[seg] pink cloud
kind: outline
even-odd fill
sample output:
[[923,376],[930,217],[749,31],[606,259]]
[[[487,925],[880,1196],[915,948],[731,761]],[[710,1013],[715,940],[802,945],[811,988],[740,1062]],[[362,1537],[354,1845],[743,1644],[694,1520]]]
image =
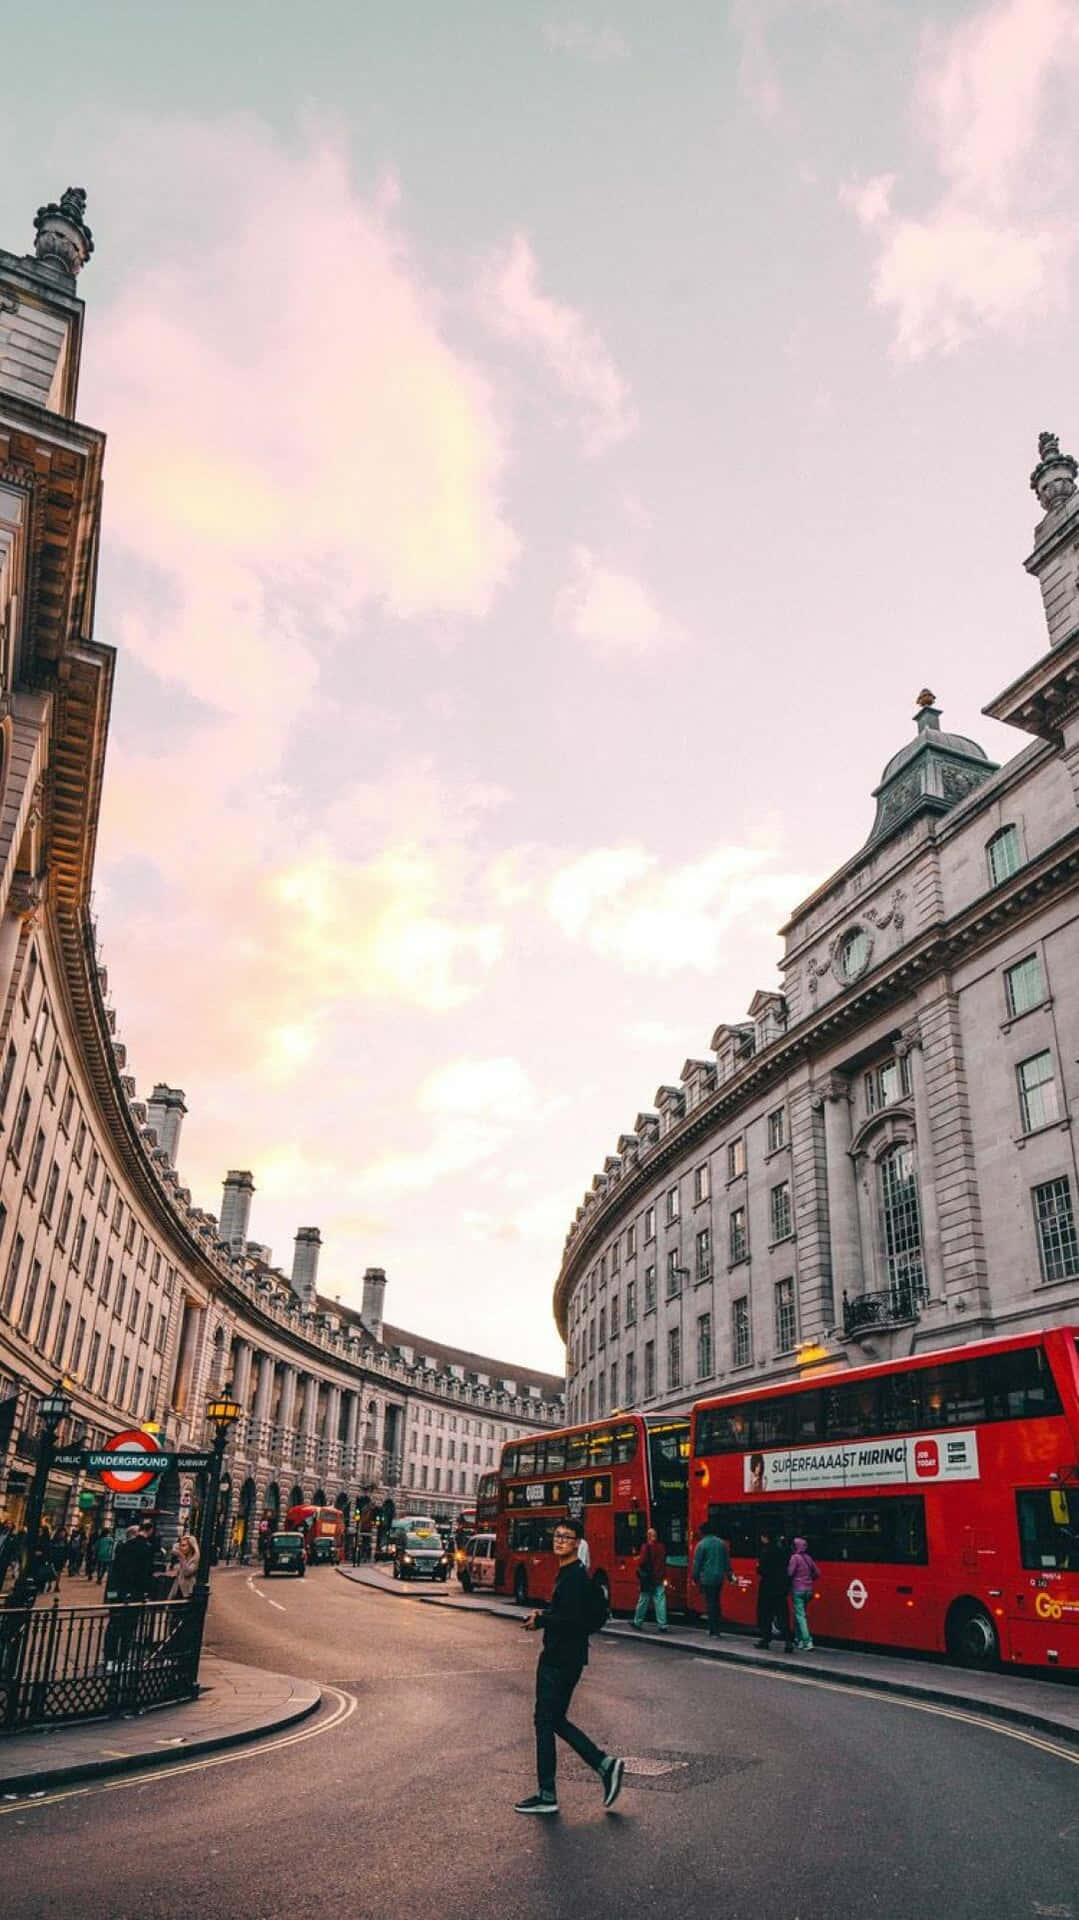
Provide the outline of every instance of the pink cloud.
[[482,277],[480,289],[481,315],[495,334],[537,354],[566,395],[579,406],[586,452],[598,453],[627,437],[637,426],[628,387],[599,334],[580,311],[540,290],[538,262],[525,235],[518,233],[504,256],[492,263]]
[[684,636],[677,622],[665,614],[643,583],[631,572],[600,562],[587,546],[574,548],[572,575],[556,599],[555,619],[602,657],[621,655],[647,655],[680,642]]

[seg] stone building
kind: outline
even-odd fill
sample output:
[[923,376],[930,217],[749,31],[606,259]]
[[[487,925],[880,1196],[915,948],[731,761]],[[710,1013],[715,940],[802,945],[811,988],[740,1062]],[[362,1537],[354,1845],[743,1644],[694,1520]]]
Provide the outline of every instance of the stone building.
[[555,1319],[568,1344],[568,1414],[585,1419],[620,1406],[687,1406],[701,1394],[792,1377],[805,1365],[848,1365],[1079,1319],[1076,1144],[1072,1122],[1079,1086],[1079,510],[1075,461],[1044,433],[1031,483],[1042,511],[1026,567],[1041,587],[1050,648],[983,710],[1024,736],[1017,756],[996,767],[974,741],[944,731],[932,692],[919,694],[915,734],[883,768],[870,835],[844,866],[796,908],[783,931],[782,990],[757,992],[744,1020],[718,1025],[707,1058],[691,1059],[619,1139],[588,1188],[570,1228],[554,1296]]
[[[89,904],[115,655],[92,637],[105,439],[76,418],[84,308],[75,285],[94,247],[79,190],[38,212],[33,254],[0,254],[0,1308],[0,1512],[21,1515],[37,1443],[36,1404],[60,1373],[72,1383],[73,1413],[65,1439],[83,1431],[89,1441],[150,1420],[182,1447],[203,1444],[205,1394],[229,1381],[244,1413],[230,1441],[227,1479],[232,1518],[242,1534],[258,1514],[301,1497],[342,1504],[404,1488],[448,1516],[473,1502],[478,1477],[509,1437],[562,1419],[562,1381],[383,1325],[385,1273],[368,1270],[359,1313],[318,1294],[319,1229],[300,1227],[288,1277],[248,1234],[254,1179],[247,1170],[228,1173],[218,1217],[197,1208],[177,1171],[185,1095],[162,1082],[146,1103],[138,1100],[100,964]],[[56,1475],[48,1490],[47,1514],[71,1507],[72,1481]],[[199,1493],[187,1485],[164,1490],[175,1511]]]

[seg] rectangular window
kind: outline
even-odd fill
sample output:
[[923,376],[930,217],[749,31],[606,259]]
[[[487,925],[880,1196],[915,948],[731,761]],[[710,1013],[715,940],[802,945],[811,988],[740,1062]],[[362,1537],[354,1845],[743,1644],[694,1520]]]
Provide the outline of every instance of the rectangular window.
[[697,1378],[703,1380],[711,1378],[713,1371],[712,1315],[709,1311],[697,1317]]
[[612,1296],[610,1304],[610,1334],[613,1341],[619,1333],[619,1313],[620,1303],[619,1296],[616,1291]]
[[112,1188],[111,1176],[106,1174],[103,1181],[99,1203],[100,1211],[106,1212],[110,1203]]
[[610,1268],[612,1280],[619,1273],[620,1267],[620,1242],[616,1240],[612,1245],[610,1251]]
[[159,1316],[155,1344],[158,1351],[164,1351],[167,1333],[168,1315],[163,1311]]
[[129,1216],[127,1228],[124,1241],[124,1251],[129,1252],[133,1249],[136,1235],[136,1222],[134,1216]]
[[733,1180],[745,1174],[746,1170],[746,1153],[744,1136],[740,1136],[728,1144],[727,1153],[727,1174],[728,1180]]
[[769,1197],[770,1211],[771,1239],[775,1242],[790,1238],[792,1233],[792,1218],[790,1185],[789,1181],[784,1181],[771,1188]]
[[124,1357],[121,1364],[117,1385],[117,1402],[122,1407],[126,1405],[127,1388],[130,1369],[130,1361],[128,1357]]
[[93,1148],[91,1152],[87,1178],[87,1188],[92,1194],[95,1189],[100,1163],[100,1159],[97,1149]]
[[742,1296],[732,1301],[732,1363],[734,1367],[743,1367],[749,1364],[752,1357],[751,1334],[748,1296]]
[[36,1188],[46,1144],[46,1137],[43,1129],[39,1128],[36,1133],[34,1145],[30,1159],[27,1176],[27,1185],[33,1193]]
[[132,1403],[137,1412],[142,1406],[144,1378],[144,1369],[141,1365],[136,1368],[135,1379],[135,1384]]
[[736,1264],[746,1258],[748,1249],[746,1218],[746,1208],[742,1206],[732,1209],[729,1218],[729,1264]]
[[57,1231],[57,1240],[61,1247],[66,1247],[68,1234],[73,1206],[73,1196],[70,1189],[65,1195],[61,1211],[59,1225]]
[[141,1237],[137,1265],[142,1268],[145,1268],[147,1264],[149,1245],[148,1236],[144,1233]]
[[669,1189],[666,1195],[666,1220],[669,1225],[678,1219],[680,1210],[680,1195],[678,1187]]
[[9,1316],[15,1294],[22,1260],[25,1248],[24,1237],[20,1234],[16,1234],[7,1270],[0,1308],[5,1316]]
[[55,1098],[62,1064],[62,1055],[58,1045],[54,1047],[46,1084],[47,1090],[51,1097]]
[[631,1406],[636,1398],[637,1383],[636,1378],[636,1354],[630,1351],[625,1358],[625,1397],[627,1406]]
[[103,1276],[100,1297],[103,1304],[107,1304],[110,1298],[114,1267],[114,1260],[110,1256],[106,1261]]
[[113,1308],[114,1317],[118,1318],[122,1316],[127,1284],[127,1277],[121,1272],[119,1278],[116,1296]]
[[101,1396],[106,1399],[110,1396],[112,1376],[114,1370],[116,1354],[115,1346],[110,1344],[107,1349],[105,1369],[101,1384]]
[[36,1338],[36,1343],[43,1351],[47,1339],[57,1292],[55,1281],[50,1281],[47,1287],[41,1322],[39,1326]]
[[769,1113],[767,1120],[768,1152],[779,1151],[785,1144],[786,1139],[785,1120],[785,1109],[781,1107]]
[[63,1363],[63,1358],[66,1346],[72,1309],[71,1301],[65,1301],[62,1307],[58,1327],[57,1337],[53,1349],[53,1364],[60,1367]]
[[100,1257],[100,1239],[95,1235],[92,1241],[86,1277],[86,1282],[88,1289],[92,1288],[96,1275]]
[[27,967],[27,977],[21,992],[25,1008],[29,1013],[29,1004],[33,994],[36,983],[39,965],[36,949],[31,946]]
[[69,1085],[64,1098],[61,1113],[60,1125],[65,1134],[69,1133],[75,1104],[75,1095],[74,1088]]
[[1079,1246],[1068,1178],[1062,1176],[1032,1190],[1042,1278],[1048,1282],[1079,1276]]
[[668,1390],[674,1390],[681,1386],[681,1333],[679,1327],[671,1327],[667,1334],[667,1382]]
[[49,1016],[47,1004],[43,1002],[36,1021],[32,1041],[32,1045],[40,1058],[47,1037],[49,1022]]
[[87,1134],[87,1129],[85,1121],[80,1121],[73,1151],[76,1162],[81,1166],[85,1149]]
[[142,1339],[145,1344],[149,1341],[152,1329],[154,1308],[151,1300],[147,1300],[143,1316]]
[[644,1310],[646,1314],[655,1309],[656,1301],[656,1273],[654,1265],[650,1265],[645,1268],[644,1277]]
[[598,1328],[598,1343],[601,1348],[606,1345],[606,1310],[605,1306],[601,1306],[599,1311]]
[[22,1149],[31,1108],[31,1097],[29,1091],[24,1089],[19,1104],[16,1121],[13,1131],[11,1145],[13,1154],[17,1160]]
[[1030,1133],[1057,1120],[1059,1116],[1058,1100],[1051,1054],[1047,1049],[1020,1063],[1017,1069],[1023,1132]]
[[774,1291],[775,1327],[776,1352],[780,1354],[793,1351],[796,1344],[795,1307],[793,1278],[786,1278],[776,1283]]
[[677,1296],[681,1289],[682,1270],[678,1263],[678,1251],[672,1248],[667,1254],[666,1275],[666,1297],[670,1299]]
[[162,1257],[160,1251],[155,1251],[151,1269],[151,1280],[154,1285],[159,1281],[162,1263]]
[[1037,954],[1031,954],[1005,970],[1004,977],[1007,1009],[1010,1016],[1015,1017],[1041,1004],[1045,998],[1045,990],[1040,959]]
[[998,885],[1017,871],[1021,863],[1018,831],[1013,824],[1002,828],[989,842],[986,849],[991,884]]
[[596,1344],[596,1330],[595,1321],[590,1321],[588,1329],[588,1354],[590,1359],[595,1356]]
[[80,1264],[84,1247],[87,1228],[87,1221],[85,1215],[81,1215],[76,1231],[74,1244],[72,1252],[72,1264],[76,1269]]
[[13,1043],[9,1043],[5,1058],[2,1076],[0,1080],[0,1114],[5,1109],[13,1078],[17,1059],[16,1049]]
[[80,1365],[85,1340],[86,1326],[86,1318],[80,1315],[77,1322],[75,1338],[70,1359],[70,1368],[73,1373],[77,1373]]
[[86,1374],[86,1386],[92,1391],[94,1387],[100,1353],[101,1335],[98,1330],[92,1336]]
[[712,1262],[711,1228],[704,1228],[696,1235],[696,1276],[699,1283],[711,1278],[713,1269]]
[[710,1168],[707,1162],[696,1168],[694,1175],[694,1198],[696,1204],[708,1199],[710,1195]]
[[128,1331],[134,1332],[137,1327],[141,1301],[139,1289],[133,1289],[127,1324]]
[[119,1233],[122,1224],[124,1208],[122,1198],[118,1195],[115,1203],[112,1220],[112,1232]]
[[609,1372],[610,1386],[610,1398],[612,1409],[618,1405],[618,1366],[617,1361],[612,1361]]
[[29,1337],[41,1276],[41,1263],[36,1258],[32,1263],[29,1282],[22,1305],[19,1322],[20,1329],[24,1336]]
[[60,1169],[58,1163],[53,1161],[42,1205],[42,1216],[47,1224],[51,1225],[60,1175]]
[[644,1223],[644,1236],[646,1243],[654,1240],[656,1231],[655,1212],[655,1206],[650,1206],[645,1210]]
[[655,1364],[655,1341],[650,1341],[645,1344],[644,1355],[644,1395],[646,1399],[654,1396],[656,1389]]
[[627,1282],[625,1298],[625,1322],[627,1326],[634,1324],[636,1319],[636,1281],[631,1279]]
[[631,1225],[626,1229],[625,1240],[625,1250],[627,1260],[635,1257],[636,1249],[636,1225]]

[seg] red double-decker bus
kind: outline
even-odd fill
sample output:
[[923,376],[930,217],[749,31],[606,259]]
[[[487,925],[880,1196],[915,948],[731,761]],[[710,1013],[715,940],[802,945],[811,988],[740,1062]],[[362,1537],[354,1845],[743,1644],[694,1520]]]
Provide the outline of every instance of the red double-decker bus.
[[756,1619],[756,1563],[763,1528],[787,1541],[803,1535],[822,1575],[809,1617],[814,1636],[945,1653],[969,1666],[1014,1665],[1079,1668],[1079,1329],[1069,1327],[983,1342],[847,1372],[810,1376],[798,1384],[701,1400],[692,1413],[690,1514],[693,1542],[708,1519],[728,1541],[739,1585],[723,1603],[732,1620],[748,1625]]
[[504,1447],[500,1470],[500,1508],[496,1521],[496,1589],[522,1604],[549,1599],[558,1573],[551,1539],[555,1523],[567,1514],[584,1522],[592,1575],[605,1586],[612,1609],[633,1609],[640,1594],[635,1564],[649,1526],[654,1526],[667,1549],[668,1603],[681,1608],[686,1602],[689,1419],[624,1414],[580,1428],[543,1434]]

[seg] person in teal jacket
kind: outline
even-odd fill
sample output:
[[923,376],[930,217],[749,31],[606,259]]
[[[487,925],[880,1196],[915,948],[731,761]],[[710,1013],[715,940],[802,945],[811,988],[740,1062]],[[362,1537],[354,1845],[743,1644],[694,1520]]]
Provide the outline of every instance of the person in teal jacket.
[[702,1590],[706,1602],[709,1637],[719,1637],[722,1630],[722,1588],[725,1581],[737,1584],[732,1568],[728,1546],[719,1536],[714,1522],[706,1521],[694,1553],[691,1571],[693,1580]]

